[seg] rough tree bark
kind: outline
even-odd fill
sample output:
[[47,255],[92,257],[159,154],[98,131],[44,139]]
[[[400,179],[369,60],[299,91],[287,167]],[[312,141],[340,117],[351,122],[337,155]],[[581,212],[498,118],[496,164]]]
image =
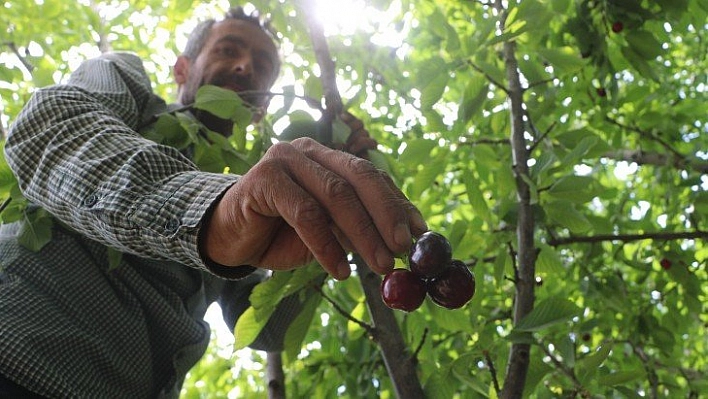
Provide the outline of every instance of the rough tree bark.
[[[513,40],[504,41],[503,50],[503,55],[508,86],[511,122],[511,143],[513,158],[513,168],[517,189],[518,211],[517,233],[516,266],[514,279],[516,291],[513,313],[513,321],[515,326],[533,309],[535,298],[534,287],[536,252],[534,241],[534,218],[531,202],[530,188],[525,179],[529,174],[528,162],[529,154],[524,133],[523,89],[520,82],[518,66],[515,52],[516,46]],[[501,398],[518,398],[522,397],[530,359],[530,345],[525,343],[512,343]],[[500,16],[499,29],[503,32],[505,28],[506,11],[501,0],[497,0],[495,4]]]
[[[380,290],[381,278],[369,268],[367,264],[358,256],[354,254],[354,260],[374,326],[372,337],[381,349],[386,367],[398,398],[424,398],[424,393],[417,374],[417,361],[411,353],[404,340],[393,310],[387,307],[381,299]],[[341,97],[336,85],[336,73],[335,64],[330,54],[321,24],[312,15],[313,3],[309,0],[302,0],[299,5],[307,20],[310,36],[321,71],[321,78],[325,99],[325,111],[323,117],[324,127],[329,129],[326,141],[331,142],[331,123],[341,112],[343,108]]]
[[358,255],[353,258],[357,266],[357,270],[374,326],[374,338],[381,349],[386,367],[393,384],[398,398],[424,398],[424,393],[417,374],[417,360],[410,351],[405,342],[393,310],[389,308],[383,303],[379,289],[381,281],[380,277],[370,269],[366,263]]

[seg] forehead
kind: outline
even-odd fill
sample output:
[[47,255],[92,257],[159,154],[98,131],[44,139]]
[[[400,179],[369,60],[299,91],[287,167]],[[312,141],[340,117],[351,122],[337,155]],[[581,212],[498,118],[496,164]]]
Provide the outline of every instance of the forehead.
[[272,39],[263,31],[261,27],[253,23],[247,21],[235,19],[228,19],[214,23],[206,45],[212,45],[222,40],[229,38],[237,38],[242,42],[247,44],[252,48],[267,52],[274,58],[278,58],[278,51]]

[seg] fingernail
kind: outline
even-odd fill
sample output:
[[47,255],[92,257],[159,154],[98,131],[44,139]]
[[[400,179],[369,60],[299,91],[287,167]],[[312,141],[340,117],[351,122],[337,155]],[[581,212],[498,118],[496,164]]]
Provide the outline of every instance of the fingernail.
[[383,247],[377,251],[376,256],[377,264],[380,271],[386,271],[392,269],[394,261],[393,257],[389,251]]
[[423,218],[418,212],[414,212],[411,218],[410,222],[413,228],[422,231],[427,231],[428,227],[427,228],[427,224]]
[[405,224],[398,224],[394,229],[394,239],[397,244],[402,247],[406,248],[410,246],[412,241],[412,237],[409,226]]
[[343,280],[349,277],[349,276],[351,272],[351,268],[349,262],[346,260],[342,260],[337,266],[337,279],[339,280]]

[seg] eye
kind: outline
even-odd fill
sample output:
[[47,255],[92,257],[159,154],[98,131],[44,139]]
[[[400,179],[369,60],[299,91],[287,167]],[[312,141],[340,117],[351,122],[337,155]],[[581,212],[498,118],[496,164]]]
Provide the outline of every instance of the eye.
[[225,46],[218,49],[218,53],[224,56],[229,57],[233,57],[238,55],[238,49],[234,47],[230,46]]

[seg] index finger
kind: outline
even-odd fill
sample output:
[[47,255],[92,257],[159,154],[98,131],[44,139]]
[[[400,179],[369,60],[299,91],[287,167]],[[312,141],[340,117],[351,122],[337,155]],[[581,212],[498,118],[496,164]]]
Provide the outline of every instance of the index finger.
[[[312,159],[338,175],[350,184],[356,195],[373,222],[379,234],[392,254],[401,254],[409,250],[413,236],[417,236],[427,230],[426,224],[419,211],[405,196],[386,173],[376,168],[371,162],[343,152],[329,149],[311,140],[296,140],[291,143]],[[352,226],[340,226],[339,227],[358,251],[369,249],[371,237],[366,235]],[[347,213],[347,209],[332,209],[333,219],[337,221],[337,214]],[[372,265],[372,269],[381,273],[387,271]],[[359,253],[367,260],[367,253]]]

